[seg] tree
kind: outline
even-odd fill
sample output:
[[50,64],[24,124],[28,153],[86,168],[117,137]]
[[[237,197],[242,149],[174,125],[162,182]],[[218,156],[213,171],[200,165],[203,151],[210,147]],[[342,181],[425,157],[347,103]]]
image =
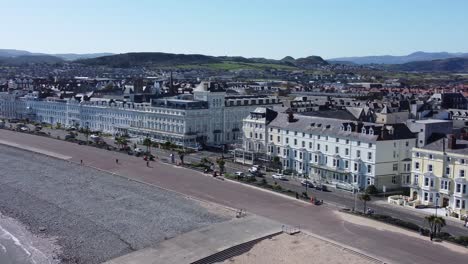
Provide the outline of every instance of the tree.
[[143,140],[143,145],[147,147],[147,152],[150,153],[151,153],[151,150],[152,142],[151,138],[147,137]]
[[225,161],[222,159],[218,159],[217,161],[218,167],[219,165],[220,174],[223,174],[225,169]]
[[200,162],[200,163],[205,164],[210,164],[212,163],[208,160],[209,159],[205,157],[201,159]]
[[367,186],[367,187],[365,192],[370,195],[374,195],[378,193],[378,191],[375,185],[371,185]]
[[61,123],[56,123],[56,129],[61,129]]
[[367,202],[370,201],[371,201],[371,196],[367,193],[363,193],[365,194],[361,194],[359,197],[360,200],[363,201],[364,205],[364,213],[366,213],[367,206]]
[[279,157],[278,156],[274,156],[272,160],[272,164],[273,168],[277,169],[281,169],[282,165],[282,164]]
[[430,228],[430,231],[432,235],[436,235],[437,236],[440,234],[441,230],[446,224],[445,219],[439,216],[431,215],[430,216],[426,216],[425,219],[427,221]]
[[128,142],[128,140],[124,137],[119,137],[117,138],[116,138],[115,142],[119,147],[121,149],[127,146]]
[[171,143],[170,141],[167,141],[163,143],[163,149],[170,149],[172,144]]
[[86,126],[83,130],[83,132],[86,138],[86,143],[88,143],[88,139],[90,134],[91,134],[91,132],[88,126]]

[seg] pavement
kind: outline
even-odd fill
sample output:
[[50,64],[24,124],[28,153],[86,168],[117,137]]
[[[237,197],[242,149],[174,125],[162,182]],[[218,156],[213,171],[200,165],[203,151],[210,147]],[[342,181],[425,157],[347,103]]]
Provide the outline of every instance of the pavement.
[[282,232],[282,228],[280,223],[261,217],[252,215],[247,216],[220,223],[215,224],[192,231],[178,236],[172,239],[164,241],[154,246],[105,262],[104,264],[157,264],[161,263],[172,264],[189,264],[235,246],[261,238],[272,236]]
[[[72,157],[70,161],[77,162],[83,160],[85,164],[105,170],[136,180],[179,192],[185,195],[216,203],[233,208],[241,208],[254,214],[259,215],[290,226],[298,226],[303,230],[340,243],[344,245],[359,249],[371,254],[388,263],[465,263],[468,252],[462,253],[450,250],[438,243],[431,243],[428,238],[408,236],[404,234],[356,224],[344,220],[335,214],[336,208],[321,206],[316,206],[293,200],[228,181],[221,181],[195,171],[154,161],[148,168],[142,159],[124,154],[37,136],[9,131],[3,129],[0,133],[0,140],[18,143]],[[119,164],[115,163],[115,158],[119,158]]]

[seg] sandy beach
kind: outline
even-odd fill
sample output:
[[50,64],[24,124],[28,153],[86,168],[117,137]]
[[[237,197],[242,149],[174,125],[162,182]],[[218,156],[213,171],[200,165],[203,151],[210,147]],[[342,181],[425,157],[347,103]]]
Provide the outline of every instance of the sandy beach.
[[310,263],[319,264],[364,264],[379,263],[374,260],[365,257],[364,255],[356,254],[349,250],[345,250],[335,245],[308,235],[300,233],[295,235],[283,234],[262,241],[257,244],[249,251],[241,255],[222,262],[224,264],[248,264],[252,263],[261,264],[306,264]]

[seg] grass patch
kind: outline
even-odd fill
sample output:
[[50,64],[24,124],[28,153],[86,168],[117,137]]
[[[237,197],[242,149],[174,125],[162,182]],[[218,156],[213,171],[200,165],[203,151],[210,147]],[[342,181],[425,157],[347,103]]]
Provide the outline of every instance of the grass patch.
[[198,64],[187,64],[174,66],[177,68],[182,69],[201,69],[224,70],[228,71],[231,70],[265,70],[269,69],[282,70],[287,70],[291,71],[294,70],[298,70],[298,68],[291,66],[278,64],[258,63],[253,63],[231,62],[219,62],[221,63]]

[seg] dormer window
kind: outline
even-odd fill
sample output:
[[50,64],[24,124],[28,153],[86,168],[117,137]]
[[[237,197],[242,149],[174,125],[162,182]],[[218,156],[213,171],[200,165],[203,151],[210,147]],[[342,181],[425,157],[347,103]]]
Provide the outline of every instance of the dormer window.
[[372,135],[374,134],[374,132],[372,128],[369,129],[369,134]]
[[366,129],[364,128],[363,127],[361,133],[364,134],[366,134]]
[[347,131],[350,132],[351,132],[352,129],[350,125],[347,126]]

